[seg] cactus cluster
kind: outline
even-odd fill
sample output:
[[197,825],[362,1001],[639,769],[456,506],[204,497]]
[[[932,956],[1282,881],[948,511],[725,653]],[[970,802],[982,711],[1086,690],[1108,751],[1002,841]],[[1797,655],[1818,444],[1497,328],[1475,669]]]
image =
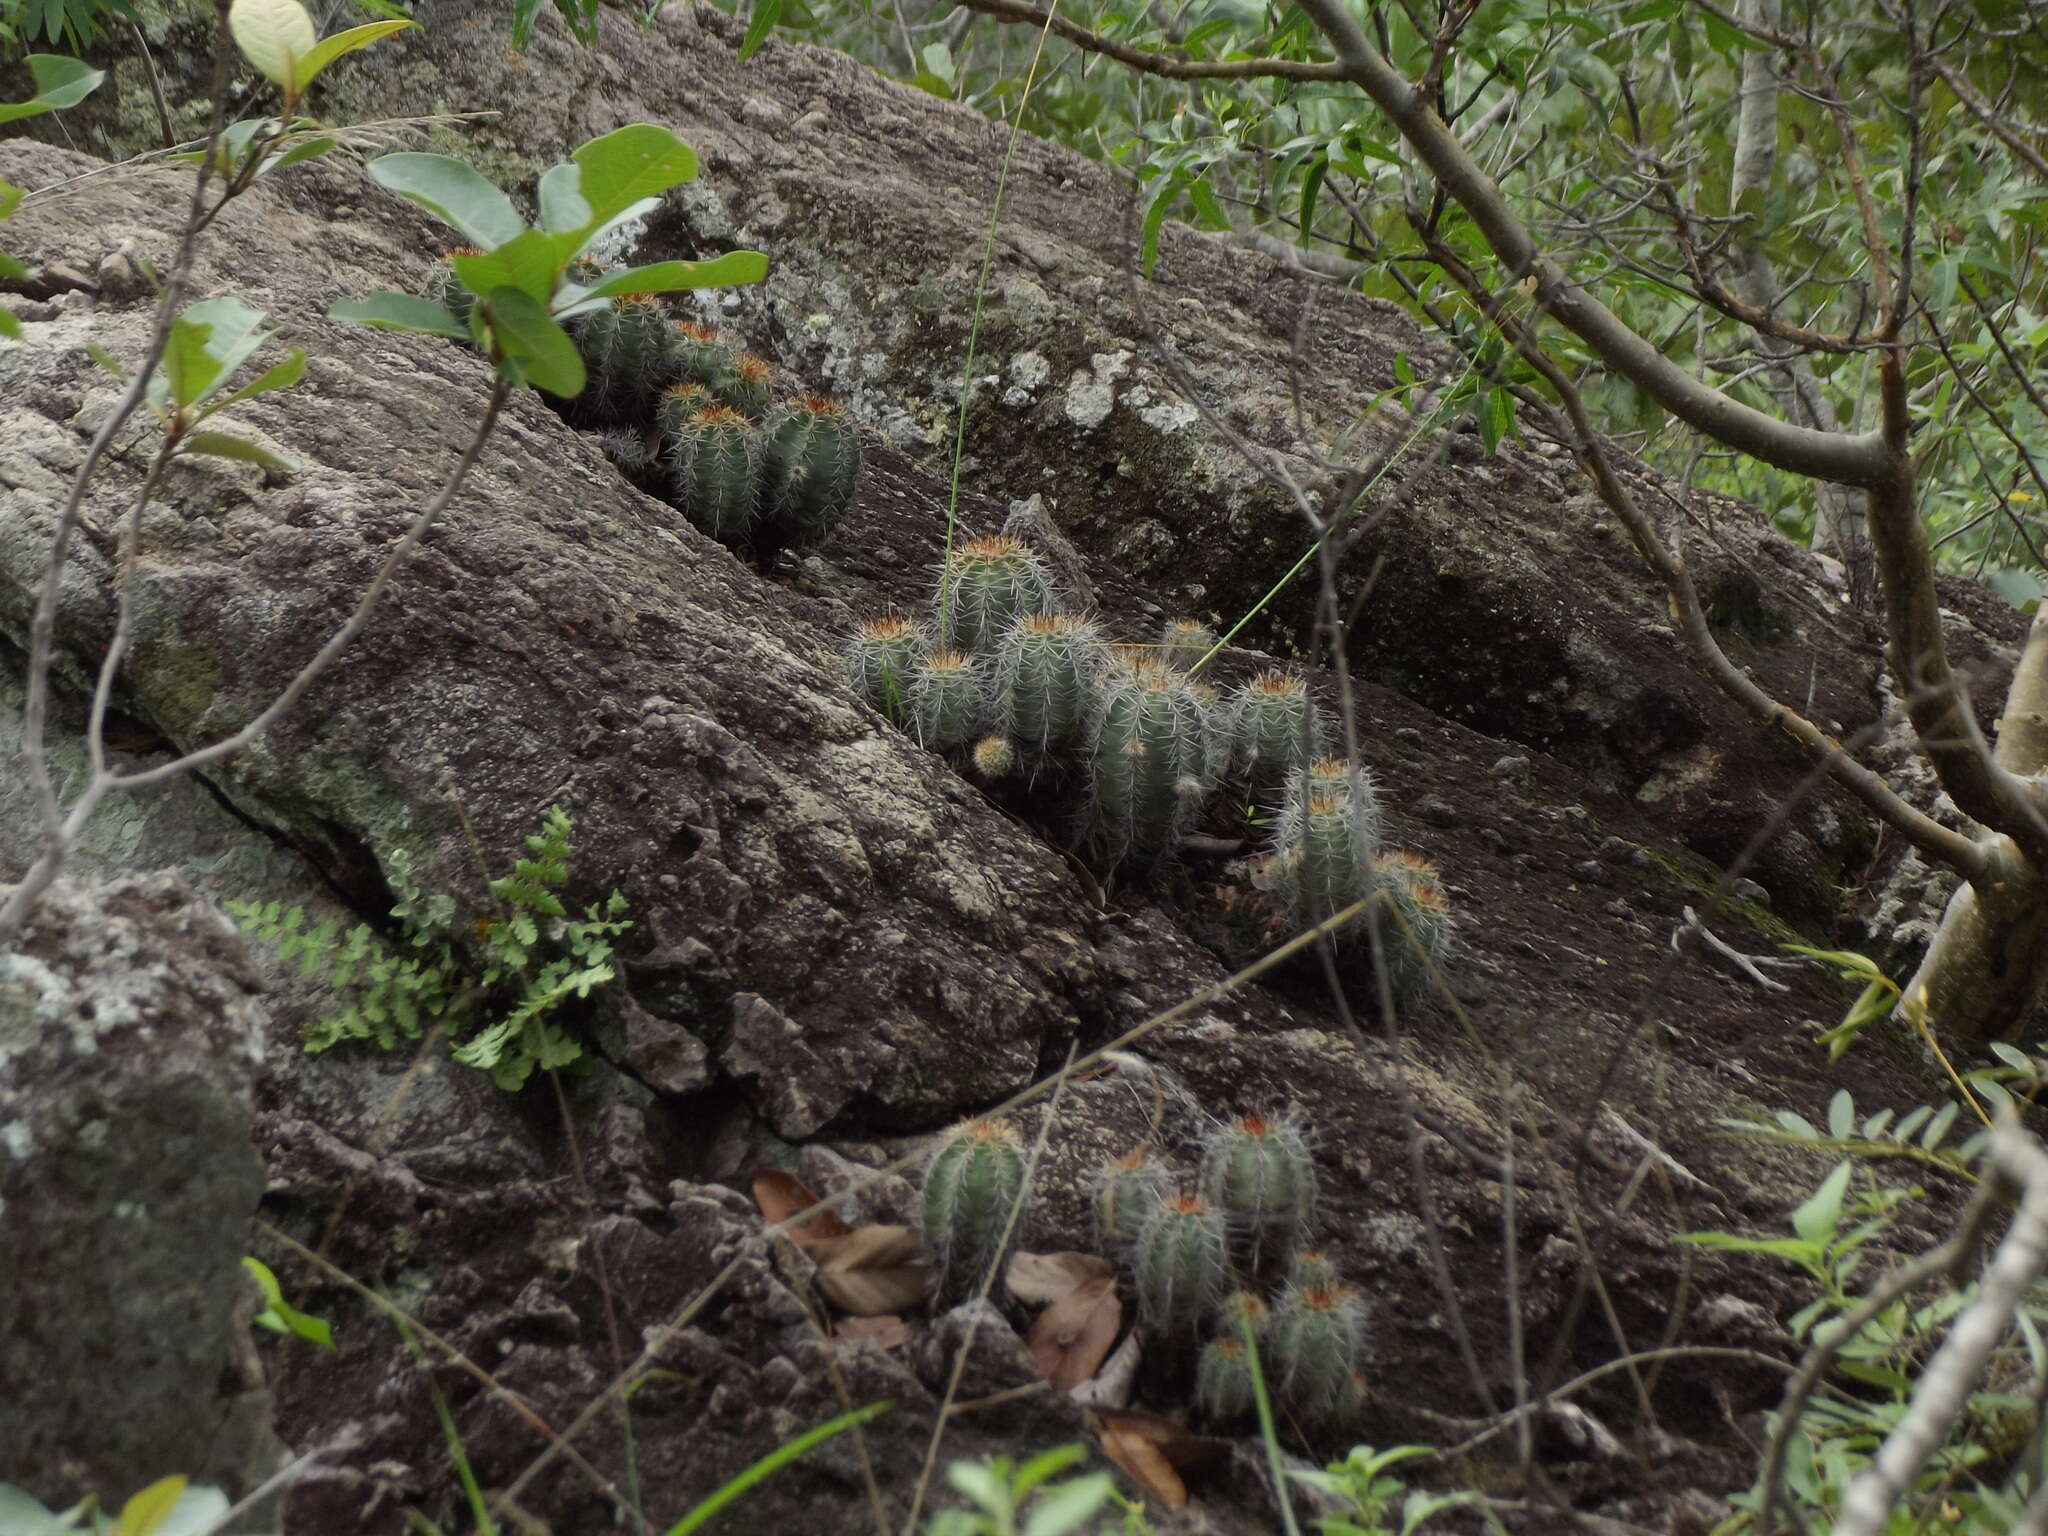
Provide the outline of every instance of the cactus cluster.
[[[603,300],[565,323],[587,370],[585,390],[559,407],[572,424],[601,431],[606,453],[648,489],[670,501],[700,530],[730,547],[749,549],[765,567],[784,549],[811,547],[823,541],[849,512],[862,465],[862,434],[841,405],[820,395],[777,400],[774,367],[706,327],[672,320],[659,299],[630,295]],[[467,321],[476,301],[453,272],[452,258],[477,252],[461,247],[434,267],[426,294]],[[597,270],[582,262],[568,275],[579,283],[595,282]]]
[[925,1167],[919,1209],[919,1230],[936,1294],[945,1299],[969,1293],[1000,1264],[1007,1247],[1006,1235],[1017,1229],[1011,1213],[1028,1197],[1025,1156],[1018,1132],[1005,1121],[982,1119],[958,1127],[945,1138]]
[[[1176,1192],[1169,1171],[1144,1149],[1105,1164],[1096,1179],[1097,1235],[1104,1248],[1128,1265],[1142,1316],[1159,1338],[1202,1342],[1195,1375],[1197,1407],[1209,1421],[1225,1426],[1248,1416],[1254,1401],[1250,1334],[1268,1387],[1300,1424],[1334,1426],[1354,1418],[1363,1401],[1367,1314],[1363,1299],[1322,1250],[1307,1245],[1316,1213],[1316,1180],[1306,1123],[1292,1110],[1283,1114],[1245,1116],[1217,1126],[1203,1139],[1198,1189]],[[1260,1287],[1278,1290],[1270,1302]]]

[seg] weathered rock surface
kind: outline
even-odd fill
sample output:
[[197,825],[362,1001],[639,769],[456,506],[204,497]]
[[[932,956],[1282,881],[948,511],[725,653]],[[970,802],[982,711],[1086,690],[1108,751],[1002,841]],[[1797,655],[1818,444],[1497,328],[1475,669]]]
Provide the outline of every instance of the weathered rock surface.
[[62,882],[44,898],[18,952],[0,956],[0,1378],[0,1477],[58,1506],[91,1488],[114,1507],[143,1485],[178,1472],[242,1495],[275,1470],[281,1446],[270,1429],[271,1404],[249,1335],[250,1297],[242,1262],[265,1176],[251,1139],[253,1084],[265,1041],[257,980],[235,929],[176,875],[145,875],[93,889]]
[[[307,902],[319,917],[381,918],[395,851],[474,912],[482,892],[465,816],[494,871],[551,802],[577,817],[576,902],[620,888],[634,909],[620,994],[590,1020],[610,1059],[590,1076],[508,1098],[442,1056],[296,1055],[318,988],[280,974],[258,1125],[271,1218],[387,1292],[524,1402],[436,1366],[482,1480],[503,1490],[653,1340],[658,1374],[633,1396],[632,1445],[650,1515],[668,1520],[759,1455],[853,1401],[896,1400],[867,1443],[898,1523],[932,1423],[926,1348],[822,1337],[801,1316],[802,1266],[748,1246],[747,1173],[815,1136],[867,1169],[922,1145],[904,1137],[979,1107],[1256,957],[1270,940],[1243,872],[1203,861],[1101,909],[1017,803],[1001,809],[850,699],[835,669],[852,618],[919,602],[944,531],[945,487],[926,472],[948,432],[1002,134],[962,108],[880,82],[845,59],[775,42],[741,67],[734,25],[705,7],[673,8],[646,32],[609,13],[594,53],[548,30],[516,61],[500,45],[502,11],[423,3],[419,33],[333,75],[320,109],[335,120],[479,105],[514,110],[436,143],[510,182],[619,121],[665,120],[705,152],[706,178],[645,232],[648,257],[758,244],[776,263],[762,292],[700,295],[710,313],[805,380],[849,399],[874,433],[860,507],[796,579],[763,580],[631,487],[536,399],[519,399],[471,483],[348,659],[267,742],[199,784],[109,808],[79,860],[87,872],[172,862],[210,894]],[[1892,1061],[1853,1057],[1825,1083],[1798,1027],[1844,1001],[1811,977],[1770,998],[1666,944],[1710,872],[1686,850],[1732,855],[1803,770],[1689,671],[1624,540],[1603,537],[1568,465],[1449,434],[1425,437],[1344,565],[1348,598],[1385,555],[1355,646],[1366,757],[1387,788],[1394,839],[1441,862],[1461,917],[1455,1003],[1369,1041],[1347,1030],[1313,965],[1285,967],[1147,1037],[1138,1060],[1064,1094],[1023,1240],[1040,1249],[1088,1246],[1086,1189],[1098,1159],[1152,1137],[1188,1172],[1208,1117],[1303,1104],[1328,1194],[1322,1239],[1375,1299],[1374,1402],[1359,1438],[1398,1444],[1507,1394],[1499,1150],[1511,1115],[1524,1156],[1516,1232],[1537,1389],[1666,1332],[1685,1278],[1672,1232],[1776,1223],[1815,1173],[1798,1156],[1714,1136],[1716,1116],[1823,1106],[1838,1085],[1867,1105],[1917,1103],[1932,1091]],[[1296,449],[1286,362],[1303,302],[1317,305],[1303,376],[1310,436],[1332,434],[1425,343],[1401,317],[1180,229],[1166,231],[1158,284],[1134,296],[1116,242],[1128,198],[1105,170],[1027,139],[1012,176],[970,430],[965,525],[994,528],[1007,501],[1042,494],[1123,634],[1182,610],[1236,615],[1301,549],[1293,513],[1192,416],[1144,345],[1148,319],[1237,428],[1269,448]],[[200,464],[179,468],[145,527],[141,639],[123,698],[131,754],[209,739],[249,717],[335,623],[398,528],[452,465],[486,393],[480,364],[449,344],[330,326],[330,299],[416,281],[448,237],[335,160],[284,172],[229,209],[203,251],[199,284],[262,304],[315,359],[306,384],[233,413],[308,465],[295,479]],[[351,1428],[364,1438],[334,1479],[301,1490],[294,1529],[395,1532],[409,1504],[449,1517],[460,1502],[420,1373],[385,1324],[346,1289],[277,1258],[296,1301],[337,1320],[338,1357],[273,1354],[282,1425],[300,1448]],[[19,639],[54,500],[112,393],[82,343],[133,355],[146,319],[135,295],[35,306],[24,346],[0,348],[0,634]],[[1804,557],[1743,509],[1719,507],[1720,593],[1737,657],[1844,724],[1870,715],[1872,669]],[[1675,1364],[1660,1381],[1659,1479],[1563,1456],[1545,1472],[1582,1507],[1650,1523],[1683,1486],[1723,1490],[1746,1464],[1724,1421],[1773,1401],[1772,1372]],[[105,175],[29,201],[5,232],[9,249],[90,270],[125,242],[162,261],[183,185],[173,171]],[[1783,920],[1812,923],[1868,840],[1836,803],[1802,803],[1761,874]],[[867,1520],[861,1458],[834,1441],[751,1497],[751,1529],[855,1529]],[[562,1531],[609,1526],[628,1462],[609,1411],[519,1497]],[[75,683],[111,628],[107,540],[137,474],[126,460],[105,474],[63,613],[64,670]],[[1085,1432],[1070,1408],[1021,1399],[952,1420],[947,1454],[1029,1451]],[[1242,1478],[1203,1491],[1182,1529],[1270,1529],[1267,1495]],[[195,24],[151,22],[177,119],[191,117]],[[39,189],[93,167],[63,150],[0,143],[0,176]],[[146,90],[108,89],[71,126],[134,143]],[[1428,1255],[1433,1220],[1485,1380],[1468,1380]],[[33,822],[0,782],[0,879],[25,864]],[[1782,1277],[1727,1266],[1711,1289],[1781,1313]],[[1634,1132],[1651,1134],[1701,1185],[1640,1182]],[[1627,1341],[1581,1305],[1586,1229]],[[1305,595],[1286,595],[1258,642],[1283,653],[1302,638]],[[1753,951],[1794,930],[1749,906],[1722,930]],[[1636,1409],[1619,1376],[1585,1405],[1625,1430]],[[669,1335],[695,1288],[737,1259],[734,1281]],[[898,1179],[872,1192],[867,1219],[905,1218]],[[1164,1359],[1140,1390],[1179,1402]],[[2013,639],[1986,613],[1982,661]],[[56,747],[76,768],[75,716]]]

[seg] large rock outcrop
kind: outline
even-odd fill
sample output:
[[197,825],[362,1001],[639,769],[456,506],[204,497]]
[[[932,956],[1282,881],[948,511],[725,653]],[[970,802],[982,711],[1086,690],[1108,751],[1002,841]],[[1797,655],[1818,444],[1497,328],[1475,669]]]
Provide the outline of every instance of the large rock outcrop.
[[[1213,861],[1103,899],[1052,844],[852,699],[835,660],[853,618],[919,602],[944,531],[943,455],[1002,136],[984,120],[817,51],[775,43],[742,67],[736,27],[706,7],[672,8],[645,32],[609,12],[594,52],[548,29],[513,60],[492,7],[423,3],[421,31],[337,70],[320,109],[336,120],[473,106],[508,115],[431,138],[511,183],[619,121],[664,120],[704,151],[706,176],[644,232],[647,257],[759,245],[775,263],[763,290],[699,296],[706,309],[803,380],[847,398],[874,434],[860,506],[801,572],[764,580],[634,488],[534,397],[517,400],[466,489],[347,658],[257,750],[148,802],[112,802],[79,857],[83,874],[171,862],[213,896],[279,898],[344,921],[384,918],[394,853],[474,913],[482,884],[552,802],[576,817],[576,901],[619,887],[636,919],[588,1076],[510,1099],[444,1058],[290,1050],[324,1003],[315,984],[279,973],[258,1127],[272,1219],[394,1297],[522,1402],[438,1367],[481,1478],[503,1488],[677,1310],[736,1256],[737,1277],[671,1344],[634,1404],[631,1442],[651,1514],[674,1514],[841,1400],[896,1399],[869,1442],[887,1498],[914,1483],[937,1390],[919,1352],[815,1335],[803,1317],[803,1266],[745,1248],[744,1173],[760,1159],[800,1160],[817,1183],[917,1147],[907,1136],[1003,1096],[1087,1044],[1216,982],[1261,947],[1248,880]],[[1207,1117],[1300,1103],[1319,1127],[1328,1241],[1376,1300],[1374,1444],[1425,1438],[1507,1380],[1498,1147],[1519,1136],[1524,1328],[1562,1339],[1536,1387],[1625,1347],[1580,1304],[1586,1232],[1629,1338],[1665,1337],[1670,1299],[1702,1287],[1673,1257],[1673,1230],[1775,1222],[1811,1171],[1796,1157],[1714,1136],[1716,1116],[1822,1106],[1840,1082],[1873,1106],[1926,1096],[1895,1062],[1854,1058],[1824,1083],[1796,1025],[1842,1004],[1811,978],[1779,997],[1669,950],[1670,931],[1711,873],[1688,851],[1733,852],[1803,771],[1686,667],[1648,582],[1555,457],[1427,436],[1344,565],[1349,589],[1381,563],[1355,648],[1367,758],[1387,786],[1394,838],[1439,860],[1462,915],[1455,1000],[1382,1040],[1350,1031],[1311,965],[1266,976],[1144,1042],[1168,1118],[1123,1070],[1065,1095],[1027,1242],[1084,1246],[1089,1169],[1147,1135],[1184,1152]],[[1155,330],[1237,427],[1268,447],[1297,448],[1287,362],[1302,302],[1317,305],[1302,376],[1309,435],[1333,434],[1425,341],[1398,315],[1184,230],[1167,230],[1158,284],[1134,289],[1115,241],[1128,196],[1106,170],[1026,140],[1001,229],[961,517],[980,532],[1010,499],[1043,493],[1121,633],[1187,609],[1233,616],[1300,552],[1294,515],[1177,396],[1145,345]],[[145,523],[137,648],[120,701],[130,755],[211,739],[251,715],[335,623],[398,528],[450,469],[486,394],[482,365],[451,344],[331,326],[330,299],[417,280],[448,237],[335,158],[276,175],[227,211],[201,251],[198,287],[260,304],[314,360],[305,385],[237,408],[235,420],[306,461],[296,477],[197,462],[178,467]],[[112,392],[83,343],[133,356],[147,320],[136,290],[66,291],[59,265],[92,274],[125,246],[162,261],[183,187],[172,169],[102,173],[81,154],[0,143],[0,176],[38,190],[4,232],[37,269],[26,342],[0,348],[0,634],[19,644],[53,505]],[[347,1291],[278,1258],[303,1304],[336,1318],[341,1353],[278,1373],[281,1424],[300,1447],[353,1428],[362,1444],[294,1506],[308,1531],[399,1530],[405,1504],[456,1509],[455,1485],[418,1371],[387,1327]],[[1719,592],[1741,658],[1845,723],[1870,713],[1872,672],[1805,557],[1742,508],[1718,508]],[[1691,1487],[1740,1475],[1713,1393],[1745,1412],[1770,1401],[1775,1374],[1674,1363],[1659,1390]],[[60,623],[64,676],[76,686],[112,627],[107,536],[138,482],[133,454],[103,474]],[[1837,802],[1802,802],[1761,873],[1782,912],[1806,921],[1866,842]],[[866,1519],[860,1462],[842,1446],[780,1474],[747,1509],[755,1529],[852,1528]],[[520,1497],[562,1531],[612,1522],[628,1456],[611,1415],[579,1441],[597,1478],[561,1459]],[[955,1420],[949,1452],[1015,1451],[1086,1433],[1072,1409],[1024,1400]],[[1648,1519],[1676,1496],[1631,1469],[1563,1459],[1549,1471],[1587,1507]],[[191,117],[199,25],[152,21],[174,117]],[[1245,1477],[1212,1486],[1186,1528],[1267,1529],[1262,1493]],[[1470,1382],[1429,1277],[1433,1220],[1487,1381]],[[0,879],[25,865],[34,821],[0,783]],[[109,89],[73,128],[120,147],[138,95]],[[1287,593],[1256,641],[1277,653],[1300,641],[1306,594]],[[1647,1131],[1694,1181],[1637,1183]],[[1745,1269],[1705,1281],[1775,1305],[1780,1278]],[[871,1220],[906,1214],[898,1180],[862,1206]],[[0,743],[18,728],[17,692],[0,683]],[[75,711],[54,748],[77,771]],[[1633,1399],[1586,1400],[1626,1425]],[[1987,611],[1983,655],[2011,638]]]

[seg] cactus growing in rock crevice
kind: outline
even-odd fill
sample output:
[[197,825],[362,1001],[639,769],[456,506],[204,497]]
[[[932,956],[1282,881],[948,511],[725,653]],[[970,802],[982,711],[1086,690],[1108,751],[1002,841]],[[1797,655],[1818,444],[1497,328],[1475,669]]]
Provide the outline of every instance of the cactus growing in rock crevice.
[[1155,1328],[1187,1334],[1198,1331],[1229,1284],[1228,1237],[1223,1214],[1199,1195],[1181,1194],[1168,1199],[1155,1211],[1141,1233],[1133,1257],[1139,1303],[1146,1320]]
[[720,366],[710,383],[710,389],[717,399],[758,423],[764,420],[774,402],[773,384],[774,370],[765,360],[751,354],[737,354]]
[[1120,855],[1154,856],[1168,850],[1209,791],[1214,763],[1212,730],[1207,711],[1183,673],[1154,661],[1113,663],[1105,677],[1089,727],[1090,747],[1091,818],[1099,839]]
[[761,462],[760,436],[749,421],[729,407],[714,404],[700,407],[687,421],[664,438],[670,458],[670,483],[679,506],[696,527],[721,543],[733,546],[745,543],[754,517]]
[[688,321],[677,321],[671,327],[668,351],[669,369],[676,379],[701,385],[708,390],[723,368],[733,361],[737,349],[717,331]]
[[994,697],[1009,733],[1042,751],[1074,737],[1084,726],[1095,700],[1100,669],[1101,630],[1088,618],[1061,612],[1023,614],[1002,636],[995,656]]
[[932,651],[913,668],[910,697],[911,728],[922,746],[941,751],[962,745],[977,735],[987,715],[984,675],[973,657],[961,650],[947,648]]
[[1306,1236],[1313,1223],[1317,1179],[1301,1122],[1291,1115],[1282,1117],[1246,1116],[1217,1127],[1205,1141],[1202,1176],[1205,1195],[1223,1213],[1234,1229],[1248,1238],[1254,1266],[1264,1252],[1276,1245],[1296,1243]]
[[928,636],[921,626],[902,615],[885,615],[862,625],[847,648],[846,667],[849,680],[858,695],[899,727],[910,724],[912,691],[916,670],[929,648]]
[[608,299],[602,306],[572,320],[569,330],[588,373],[584,390],[573,403],[575,417],[602,425],[645,425],[653,418],[661,390],[671,381],[671,338],[669,324],[658,300],[641,294]]
[[1327,734],[1325,718],[1310,696],[1305,679],[1284,671],[1268,668],[1244,683],[1232,696],[1228,712],[1233,770],[1256,790],[1285,783],[1295,771],[1320,757]]
[[1240,1420],[1253,1411],[1256,1401],[1250,1354],[1241,1337],[1223,1336],[1211,1340],[1203,1349],[1197,1369],[1196,1403],[1201,1414],[1212,1423],[1221,1425]]
[[1331,1418],[1348,1403],[1367,1338],[1368,1316],[1362,1297],[1349,1285],[1335,1283],[1301,1290],[1290,1290],[1273,1316],[1264,1341],[1273,1380],[1282,1399],[1308,1419]]
[[1432,971],[1441,969],[1451,926],[1450,904],[1442,889],[1438,868],[1419,855],[1399,849],[1379,856],[1372,862],[1375,887],[1387,894],[1388,908],[1379,921],[1381,955],[1390,989],[1397,1004],[1427,990]]
[[1016,540],[998,535],[969,539],[950,550],[942,563],[935,603],[941,642],[971,652],[991,652],[1011,626],[1024,615],[1052,611],[1059,605],[1045,564],[1035,551]]
[[972,763],[976,774],[984,780],[992,782],[1006,777],[1015,770],[1017,759],[1015,744],[1007,736],[992,735],[984,737],[975,744],[971,754]]
[[1217,644],[1217,637],[1213,630],[1193,619],[1172,619],[1163,624],[1159,642],[1158,660],[1185,672],[1190,672],[1210,654]]
[[1094,1193],[1094,1213],[1098,1240],[1106,1253],[1123,1254],[1133,1251],[1147,1224],[1169,1197],[1171,1186],[1168,1172],[1150,1152],[1141,1147],[1105,1164],[1097,1176]]
[[482,256],[483,252],[475,246],[464,245],[449,249],[430,271],[423,294],[427,299],[448,309],[462,326],[467,327],[476,305],[476,297],[455,272],[453,262],[456,258]]
[[861,432],[844,408],[827,398],[812,396],[784,403],[770,414],[764,430],[764,465],[761,492],[761,516],[782,545],[807,546],[821,542],[851,509],[863,458]]
[[1304,928],[1319,924],[1363,899],[1371,889],[1381,821],[1375,788],[1367,771],[1338,759],[1325,759],[1298,769],[1290,782],[1285,803],[1276,827],[1274,872],[1295,924]]
[[955,1129],[939,1147],[925,1168],[919,1208],[920,1233],[938,1295],[956,1295],[970,1289],[999,1264],[1007,1245],[1006,1234],[1015,1230],[1011,1211],[1028,1197],[1025,1156],[1017,1131],[1004,1121],[977,1120]]

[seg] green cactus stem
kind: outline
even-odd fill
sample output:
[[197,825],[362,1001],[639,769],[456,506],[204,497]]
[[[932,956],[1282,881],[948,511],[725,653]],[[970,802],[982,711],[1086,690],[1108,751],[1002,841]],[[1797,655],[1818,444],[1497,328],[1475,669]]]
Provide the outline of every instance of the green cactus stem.
[[687,321],[678,321],[671,327],[668,348],[668,362],[672,376],[680,381],[697,383],[709,389],[721,371],[735,359],[736,349],[718,331]]
[[927,634],[920,625],[902,615],[887,615],[860,625],[845,654],[848,679],[858,695],[900,728],[910,724],[912,688],[916,670],[929,648]]
[[1003,636],[997,649],[994,688],[996,703],[1012,736],[1043,750],[1072,738],[1083,728],[1094,704],[1100,670],[1101,631],[1091,620],[1067,613],[1024,613]]
[[745,543],[755,512],[761,453],[759,433],[740,413],[722,405],[703,406],[664,443],[670,457],[672,490],[685,515],[703,532],[731,548]]
[[1272,1377],[1283,1400],[1306,1419],[1325,1419],[1340,1411],[1352,1393],[1352,1375],[1357,1371],[1365,1348],[1368,1319],[1364,1302],[1353,1288],[1340,1283],[1289,1291],[1274,1315],[1263,1346],[1271,1362]]
[[710,385],[713,394],[722,402],[759,424],[765,419],[774,403],[774,369],[764,360],[750,354],[736,354],[719,368]]
[[1319,1249],[1297,1249],[1290,1255],[1288,1269],[1288,1285],[1294,1290],[1307,1290],[1336,1284],[1340,1278],[1336,1265],[1327,1253]]
[[913,670],[910,699],[911,726],[921,745],[934,750],[945,750],[964,744],[978,734],[986,714],[984,675],[971,655],[949,648],[931,651]]
[[1317,1179],[1302,1123],[1290,1114],[1282,1117],[1246,1116],[1216,1128],[1204,1142],[1203,1189],[1210,1202],[1224,1213],[1234,1230],[1248,1239],[1254,1266],[1273,1245],[1298,1243],[1313,1226]]
[[1164,1202],[1143,1229],[1134,1257],[1138,1299],[1144,1316],[1153,1327],[1190,1336],[1198,1333],[1229,1284],[1227,1228],[1222,1214],[1199,1195],[1181,1194]]
[[645,294],[615,298],[571,322],[571,333],[587,370],[586,388],[577,401],[579,417],[608,425],[640,425],[653,418],[661,389],[670,381],[670,327],[659,300]]
[[655,417],[655,422],[665,443],[681,432],[703,408],[716,403],[703,385],[688,381],[670,385],[660,394]]
[[1257,674],[1238,689],[1228,706],[1233,770],[1255,789],[1284,784],[1295,771],[1320,756],[1327,732],[1324,718],[1310,696],[1304,678],[1274,668]]
[[1213,630],[1197,621],[1189,619],[1174,619],[1166,622],[1162,629],[1159,644],[1159,659],[1169,666],[1191,672],[1206,658],[1217,643],[1217,637]]
[[955,546],[946,557],[940,573],[936,603],[939,635],[944,644],[972,652],[992,652],[1009,628],[1024,614],[1051,612],[1058,604],[1046,565],[1033,549],[1013,539],[996,535],[970,539]]
[[1375,887],[1387,893],[1388,907],[1379,920],[1380,947],[1389,987],[1397,1004],[1429,993],[1432,975],[1441,971],[1451,928],[1451,906],[1441,886],[1439,869],[1420,855],[1397,849],[1375,858],[1372,868]]
[[762,493],[763,517],[781,528],[783,543],[805,548],[823,541],[852,508],[863,456],[861,430],[841,405],[824,397],[812,396],[786,402],[771,413],[765,431],[765,454]]
[[1167,1200],[1171,1187],[1167,1172],[1149,1151],[1141,1147],[1105,1164],[1097,1175],[1094,1193],[1095,1226],[1099,1242],[1107,1254],[1132,1254],[1150,1220]]
[[1183,673],[1152,661],[1120,661],[1108,669],[1089,728],[1092,823],[1099,837],[1115,854],[1148,857],[1169,851],[1210,788],[1214,737],[1208,713]]
[[976,1120],[952,1131],[926,1166],[919,1209],[920,1232],[939,1296],[968,1292],[1001,1261],[1012,1225],[1011,1210],[1026,1198],[1026,1165],[1021,1140],[1013,1127],[1002,1121]]
[[1015,744],[1007,736],[989,735],[978,741],[972,750],[972,764],[977,775],[984,780],[991,782],[1007,777],[1016,769],[1017,755]]
[[1253,1411],[1256,1400],[1250,1354],[1241,1338],[1225,1336],[1213,1339],[1204,1347],[1198,1367],[1196,1400],[1199,1411],[1211,1424],[1227,1424],[1241,1420]]
[[1322,759],[1295,771],[1276,828],[1275,880],[1296,925],[1304,928],[1318,924],[1362,900],[1371,888],[1381,822],[1376,793],[1368,773],[1339,759]]

